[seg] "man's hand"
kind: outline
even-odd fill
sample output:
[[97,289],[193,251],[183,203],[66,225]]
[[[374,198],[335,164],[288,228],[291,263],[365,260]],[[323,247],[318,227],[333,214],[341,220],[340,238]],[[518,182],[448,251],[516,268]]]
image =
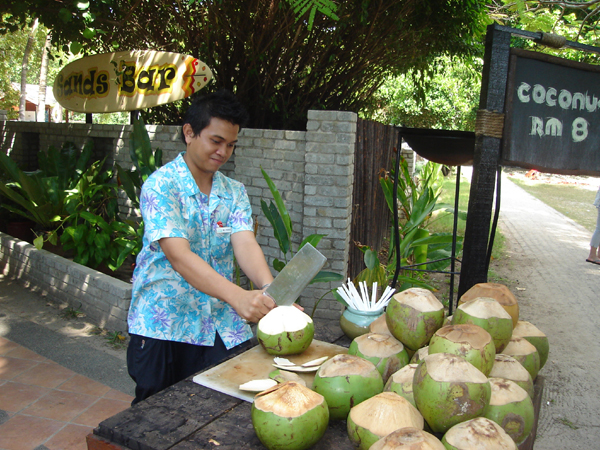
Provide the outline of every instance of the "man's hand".
[[232,305],[238,314],[244,319],[249,322],[257,322],[269,312],[277,306],[271,297],[263,294],[263,291],[259,290],[254,290],[250,291],[244,291],[244,294]]

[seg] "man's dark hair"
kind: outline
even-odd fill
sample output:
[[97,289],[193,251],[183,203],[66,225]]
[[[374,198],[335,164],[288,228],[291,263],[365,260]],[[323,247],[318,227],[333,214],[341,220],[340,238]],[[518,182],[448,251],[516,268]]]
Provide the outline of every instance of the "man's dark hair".
[[[227,90],[221,89],[216,92],[202,96],[193,101],[191,105],[185,113],[182,125],[187,123],[191,126],[195,136],[199,135],[203,129],[209,125],[212,118],[217,118],[228,121],[235,125],[239,125],[240,129],[245,126],[249,119],[249,115],[246,109],[237,98],[234,94]],[[182,129],[181,134],[182,142],[186,143],[184,134]]]

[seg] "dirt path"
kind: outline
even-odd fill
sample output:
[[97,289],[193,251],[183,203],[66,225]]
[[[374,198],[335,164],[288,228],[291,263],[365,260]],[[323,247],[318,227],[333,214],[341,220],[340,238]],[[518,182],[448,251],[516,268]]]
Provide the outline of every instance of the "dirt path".
[[492,269],[512,290],[519,300],[521,319],[530,321],[547,334],[550,342],[550,355],[547,363],[540,373],[546,380],[535,448],[544,450],[583,449],[599,448],[600,438],[600,379],[598,375],[600,368],[600,351],[597,344],[600,340],[598,291],[600,279],[600,267],[585,262],[589,247],[590,232],[530,195],[503,177],[500,226],[506,238],[507,256],[504,261],[492,263]]

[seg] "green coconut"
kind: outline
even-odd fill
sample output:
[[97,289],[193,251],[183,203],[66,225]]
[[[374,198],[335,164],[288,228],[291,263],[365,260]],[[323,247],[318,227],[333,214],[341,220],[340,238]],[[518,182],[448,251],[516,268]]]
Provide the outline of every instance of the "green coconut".
[[259,439],[268,450],[302,450],[310,448],[320,440],[327,428],[329,421],[329,411],[324,397],[306,387],[294,382],[287,382],[276,386],[255,396],[251,409],[252,424]]
[[414,375],[413,386],[413,393],[417,407],[433,431],[443,433],[456,424],[480,416],[489,402],[491,394],[491,389],[487,376],[464,359],[456,355],[445,353],[435,353],[427,356],[419,364]]
[[513,331],[513,336],[522,337],[535,346],[540,357],[540,371],[545,364],[547,360],[549,352],[549,342],[547,336],[534,325],[526,321],[519,321]]
[[410,361],[411,364],[418,364],[423,358],[429,354],[428,352],[429,346],[424,346],[426,347],[422,347],[415,352],[414,353],[411,358]]
[[394,295],[390,301],[386,310],[386,323],[392,335],[412,351],[416,351],[427,344],[435,331],[441,327],[444,319],[444,308],[441,302],[428,290],[420,288],[411,288]]
[[306,350],[311,344],[314,334],[314,323],[310,316],[293,306],[280,306],[273,309],[260,320],[257,325],[257,338],[261,346],[271,355],[282,356],[298,354]]
[[444,446],[438,438],[427,432],[414,427],[405,427],[394,431],[372,445],[369,450],[445,450]]
[[382,376],[373,363],[355,355],[339,354],[328,360],[318,369],[313,380],[312,389],[326,398],[331,420],[345,420],[352,407],[373,396],[382,392],[384,387]]
[[428,354],[441,353],[451,353],[463,358],[472,364],[487,376],[488,376],[494,364],[495,353],[495,345],[490,334],[482,328],[476,325],[470,324],[459,324],[457,325],[450,325],[440,328],[433,336],[428,347]]
[[462,295],[459,301],[459,305],[475,298],[480,297],[485,297],[492,298],[498,301],[511,317],[513,321],[513,328],[516,326],[519,319],[519,307],[517,299],[512,293],[507,286],[497,283],[478,283],[470,288],[469,290]]
[[479,417],[460,423],[450,428],[442,438],[442,442],[447,450],[481,450],[485,449],[494,450],[517,450],[517,446],[511,437],[503,430],[501,426],[489,419],[482,417]]
[[390,376],[384,388],[384,391],[389,391],[394,392],[406,399],[414,406],[416,407],[413,392],[413,384],[414,374],[418,365],[419,364],[408,364]]
[[525,339],[520,337],[512,337],[503,352],[503,353],[511,356],[521,363],[530,374],[532,379],[534,382],[540,369],[540,358],[538,353],[536,347]]
[[495,361],[491,371],[489,377],[508,379],[514,382],[526,391],[532,399],[534,395],[534,384],[530,374],[521,363],[511,356],[503,354],[497,354],[495,357]]
[[526,391],[512,381],[500,378],[489,378],[492,393],[489,405],[484,410],[483,417],[490,419],[499,424],[510,437],[519,445],[526,440],[532,430],[535,418],[534,408],[532,400]]
[[348,415],[347,424],[348,435],[351,441],[361,450],[367,450],[376,442],[399,428],[410,427],[423,429],[424,423],[423,417],[419,411],[404,398],[393,392],[382,392],[353,407]]
[[378,318],[373,321],[369,326],[369,332],[373,333],[386,334],[391,334],[387,326],[386,318],[385,314],[381,314]]
[[390,334],[368,333],[354,339],[350,345],[348,350],[348,354],[359,356],[372,362],[377,368],[382,376],[384,384],[388,378],[409,362],[409,358],[407,352],[402,343],[397,340]]
[[501,353],[508,343],[512,335],[513,327],[512,317],[506,311],[496,299],[485,297],[479,297],[459,305],[453,315],[452,323],[453,325],[469,323],[480,326],[491,335],[495,345],[496,353]]

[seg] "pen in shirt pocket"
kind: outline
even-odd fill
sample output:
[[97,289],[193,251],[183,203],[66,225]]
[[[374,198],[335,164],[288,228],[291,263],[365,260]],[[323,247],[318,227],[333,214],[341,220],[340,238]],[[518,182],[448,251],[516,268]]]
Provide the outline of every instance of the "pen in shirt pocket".
[[223,225],[222,221],[218,221],[217,224],[216,233],[219,234],[229,234],[232,232],[232,228]]

